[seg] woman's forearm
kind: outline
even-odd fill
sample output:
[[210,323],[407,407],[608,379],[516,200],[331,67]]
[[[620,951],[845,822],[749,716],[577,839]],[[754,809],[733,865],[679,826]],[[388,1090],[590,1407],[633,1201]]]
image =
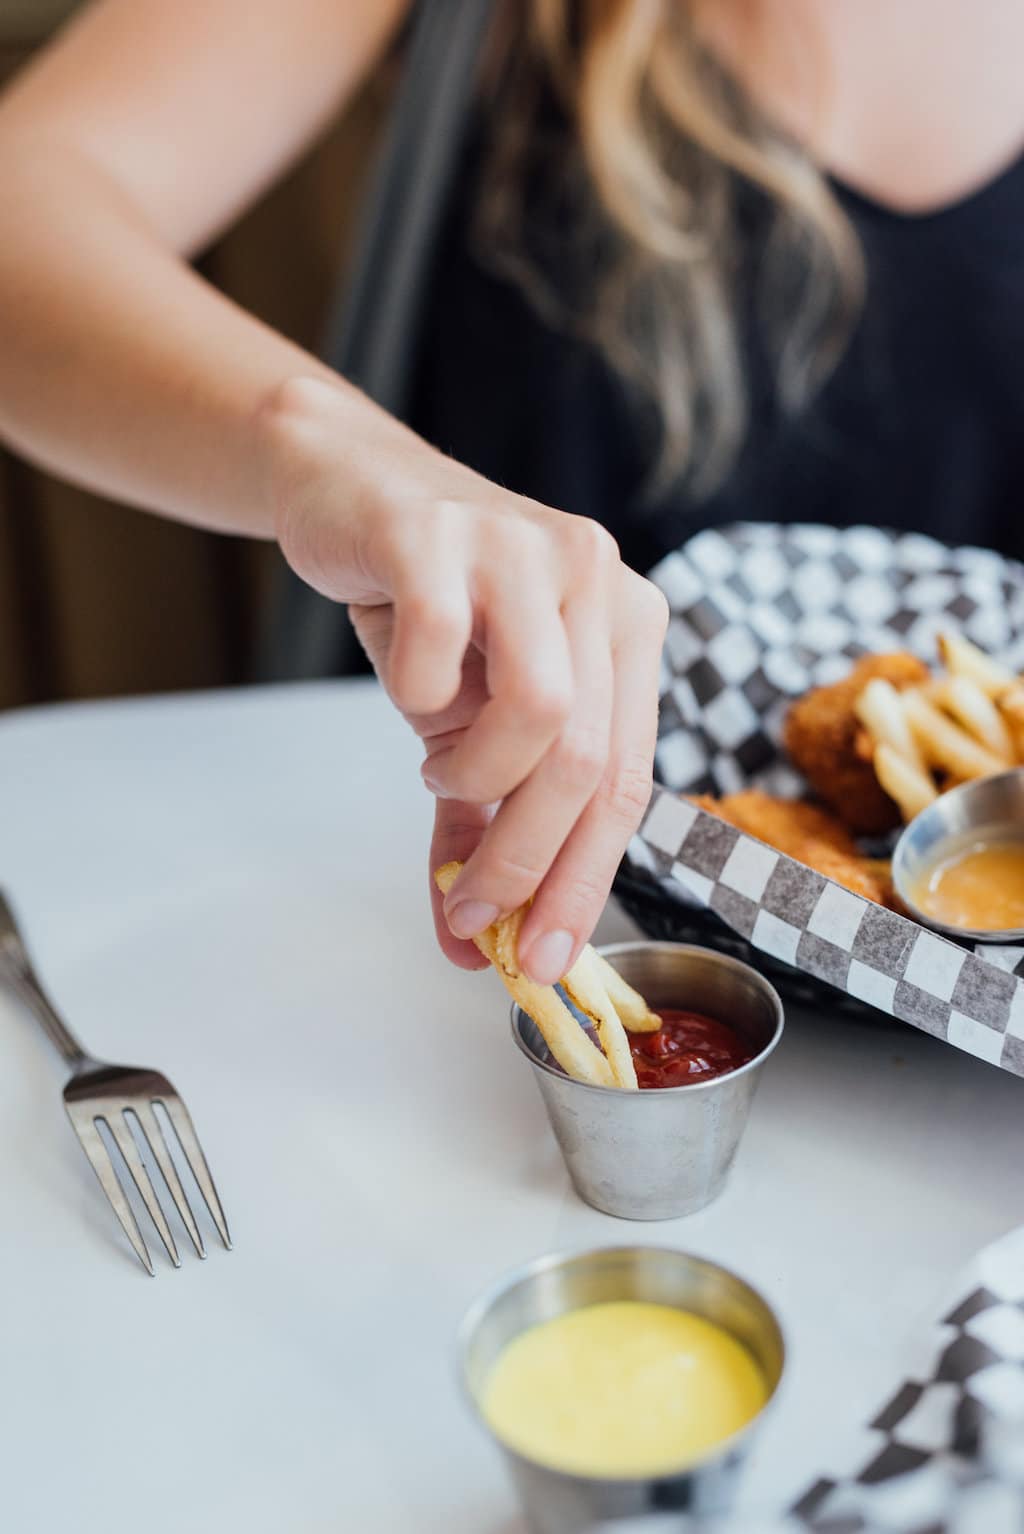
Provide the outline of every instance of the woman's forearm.
[[16,142],[0,145],[5,229],[0,245],[0,440],[62,476],[124,501],[218,530],[269,536],[275,531],[255,446],[262,407],[294,376],[321,376],[349,395],[356,415],[373,408],[322,364],[217,293],[161,242],[140,213],[102,170],[68,145]]

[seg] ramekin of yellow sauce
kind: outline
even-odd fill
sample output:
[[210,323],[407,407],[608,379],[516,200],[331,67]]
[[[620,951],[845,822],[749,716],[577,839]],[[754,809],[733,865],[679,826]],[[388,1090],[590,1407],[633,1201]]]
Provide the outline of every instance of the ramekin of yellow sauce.
[[463,1383],[479,1417],[504,1453],[531,1528],[541,1534],[572,1534],[660,1508],[684,1508],[712,1515],[727,1511],[753,1426],[771,1399],[782,1375],[785,1349],[777,1321],[764,1300],[741,1279],[714,1264],[665,1247],[621,1247],[537,1260],[507,1278],[472,1307],[461,1328],[459,1348]]
[[938,930],[976,942],[1018,942],[1024,935],[1024,769],[1023,765],[989,777],[970,780],[939,795],[904,828],[893,851],[892,872],[895,891],[911,917]]
[[499,1440],[535,1461],[581,1476],[621,1478],[654,1476],[691,1464],[745,1427],[764,1406],[768,1393],[765,1377],[746,1348],[719,1325],[693,1313],[646,1301],[622,1300],[584,1307],[531,1327],[506,1345],[489,1374],[481,1403],[483,1415]]

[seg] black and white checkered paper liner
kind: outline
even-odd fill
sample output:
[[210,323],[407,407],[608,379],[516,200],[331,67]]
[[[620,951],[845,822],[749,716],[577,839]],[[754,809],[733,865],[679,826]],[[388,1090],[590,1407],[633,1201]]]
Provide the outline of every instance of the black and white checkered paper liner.
[[807,687],[842,676],[859,653],[907,649],[934,663],[937,632],[948,626],[965,633],[1015,670],[1024,670],[1024,567],[979,548],[950,550],[926,536],[889,534],[870,528],[740,526],[702,533],[656,567],[651,576],[669,598],[672,614],[665,650],[656,774],[660,782],[628,855],[632,870],[656,884],[665,900],[708,909],[757,949],[972,1054],[1024,1076],[1024,947],[980,944],[973,952],[860,897],[682,799],[679,794],[755,787],[793,797],[805,786],[782,757],[780,735],[786,709]]
[[951,548],[920,534],[896,534],[865,526],[842,529],[813,525],[740,524],[701,532],[649,572],[669,601],[671,616],[664,654],[657,766],[658,781],[681,792],[727,793],[753,786],[784,793],[801,782],[781,761],[781,723],[790,702],[813,686],[837,680],[848,672],[851,660],[867,652],[906,650],[934,663],[937,634],[946,627],[959,631],[1016,671],[1024,669],[1024,566],[986,549]]

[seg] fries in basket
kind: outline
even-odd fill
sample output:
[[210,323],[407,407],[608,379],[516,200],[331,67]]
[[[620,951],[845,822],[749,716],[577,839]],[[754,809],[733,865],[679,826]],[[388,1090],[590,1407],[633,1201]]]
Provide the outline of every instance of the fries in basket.
[[784,727],[784,747],[822,804],[779,800],[751,789],[718,800],[701,797],[695,802],[867,898],[897,906],[885,861],[862,854],[855,838],[885,834],[910,821],[945,791],[961,783],[1024,765],[1024,682],[961,635],[943,633],[938,644],[944,671],[934,675],[917,657],[904,653],[863,656],[842,681],[811,690],[791,705]]
[[963,637],[944,634],[939,646],[949,674],[892,693],[885,698],[884,719],[878,708],[878,693],[871,683],[857,699],[857,713],[872,742],[874,767],[880,782],[895,803],[905,823],[942,791],[959,783],[1001,772],[1024,762],[1024,733],[1020,731],[1023,684]]

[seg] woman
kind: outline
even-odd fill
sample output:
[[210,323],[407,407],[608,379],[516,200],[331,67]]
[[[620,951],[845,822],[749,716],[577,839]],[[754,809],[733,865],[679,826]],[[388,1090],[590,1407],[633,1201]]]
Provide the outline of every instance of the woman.
[[0,103],[0,433],[24,454],[83,484],[203,526],[277,538],[294,569],[319,591],[346,603],[387,690],[426,742],[423,776],[438,798],[432,861],[469,857],[437,926],[446,953],[469,967],[479,962],[468,937],[535,894],[520,946],[525,967],[541,983],[559,978],[589,935],[648,794],[665,603],[639,571],[701,524],[740,518],[870,520],[1019,550],[1021,334],[1024,101],[1018,87],[1024,8],[999,0],[528,0],[497,6],[460,193],[451,207],[409,426],[397,424],[332,372],[210,291],[184,262],[230,222],[310,141],[388,49],[408,6],[400,0],[98,0]]

